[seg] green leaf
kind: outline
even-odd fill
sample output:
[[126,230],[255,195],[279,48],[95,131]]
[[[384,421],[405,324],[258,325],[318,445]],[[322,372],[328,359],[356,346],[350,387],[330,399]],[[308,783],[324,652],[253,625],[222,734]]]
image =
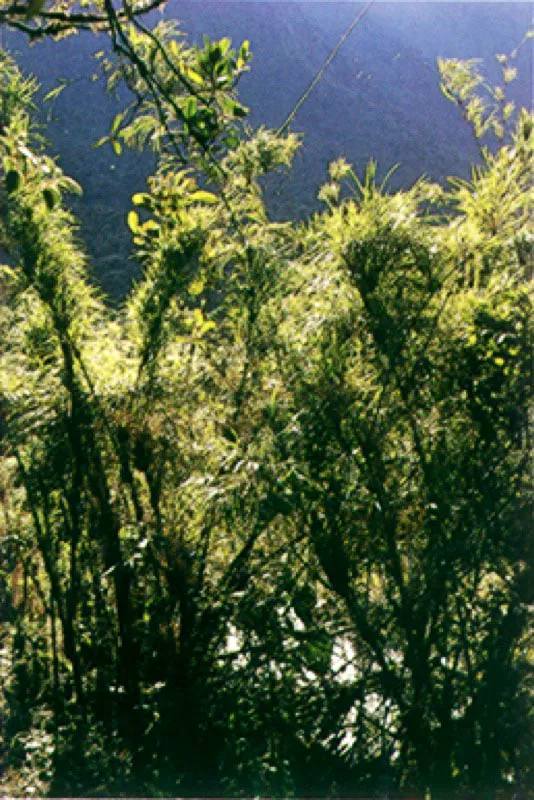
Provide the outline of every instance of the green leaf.
[[186,119],[189,120],[195,117],[197,113],[198,104],[196,97],[189,97],[183,109],[183,114]]
[[505,122],[509,120],[515,109],[515,103],[511,101],[512,102],[509,102],[504,106],[502,114],[503,114],[503,119]]
[[237,118],[242,118],[248,115],[249,109],[241,104],[236,102],[226,95],[220,102],[224,110],[228,113],[232,115]]
[[228,51],[231,46],[231,39],[227,37],[225,37],[218,42],[219,46],[223,55],[225,55]]
[[56,98],[62,93],[68,84],[64,81],[62,84],[49,91],[43,98],[43,102],[47,102]]
[[500,123],[496,120],[495,119],[492,125],[494,135],[500,140],[504,139],[503,138],[505,133],[504,128],[501,123]]
[[233,134],[229,134],[222,139],[223,143],[230,149],[233,149],[237,147],[239,143],[239,138]]
[[112,147],[114,151],[117,156],[120,156],[122,152],[122,146],[120,142],[118,140],[114,139],[110,139]]
[[119,112],[115,117],[112,123],[111,128],[111,134],[112,136],[117,133],[123,120],[125,115],[124,112]]
[[83,195],[83,191],[81,187],[76,181],[69,177],[65,176],[61,178],[61,187],[63,191],[75,194],[79,196]]
[[93,148],[97,148],[102,146],[109,141],[110,141],[110,137],[108,136],[103,136],[93,144],[92,145]]

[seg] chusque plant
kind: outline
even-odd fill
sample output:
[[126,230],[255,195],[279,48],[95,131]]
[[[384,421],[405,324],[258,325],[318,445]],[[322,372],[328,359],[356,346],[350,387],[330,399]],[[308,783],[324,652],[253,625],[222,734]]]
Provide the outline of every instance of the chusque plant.
[[[143,796],[360,795],[403,791],[448,798],[468,792],[503,797],[528,786],[528,518],[530,306],[529,294],[532,116],[511,110],[502,144],[485,152],[470,181],[440,187],[424,181],[393,195],[377,183],[372,162],[361,179],[343,159],[334,162],[319,196],[325,209],[299,224],[271,222],[262,193],[262,176],[292,163],[299,137],[249,128],[236,85],[251,61],[247,43],[235,49],[227,38],[190,47],[174,25],[146,26],[143,6],[2,6],[0,18],[36,38],[90,26],[110,33],[111,51],[101,59],[111,87],[125,82],[133,100],[116,118],[106,139],[118,154],[123,146],[154,147],[158,168],[125,211],[143,273],[121,308],[112,308],[92,286],[66,195],[81,189],[61,171],[31,121],[36,85],[2,52],[0,77],[1,241],[0,372],[1,744],[5,789],[14,794]],[[452,98],[459,64],[442,64],[444,86]]]

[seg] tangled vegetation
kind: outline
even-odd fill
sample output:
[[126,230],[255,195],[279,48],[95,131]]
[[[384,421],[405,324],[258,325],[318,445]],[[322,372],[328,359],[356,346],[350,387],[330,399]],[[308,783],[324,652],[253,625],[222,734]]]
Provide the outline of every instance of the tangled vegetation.
[[[482,163],[469,182],[454,182],[446,189],[423,181],[395,195],[375,183],[372,162],[361,181],[343,158],[331,164],[329,182],[319,191],[325,210],[304,223],[272,223],[262,197],[262,176],[289,164],[299,145],[296,135],[249,129],[235,86],[250,62],[247,42],[236,50],[227,39],[191,48],[168,22],[150,30],[127,3],[119,14],[107,0],[101,5],[115,54],[104,65],[111,86],[125,81],[134,98],[109,131],[111,146],[152,146],[158,154],[158,170],[125,211],[144,272],[121,309],[111,309],[87,280],[87,264],[63,196],[80,188],[58,168],[30,120],[35,83],[23,77],[7,53],[0,54],[1,246],[8,262],[0,271],[0,456],[1,750],[7,792],[23,795],[340,796],[404,791],[440,797],[507,797],[529,785],[528,589],[530,310],[529,297],[532,118],[492,89],[485,99],[475,63],[442,63],[443,87],[483,138],[491,128],[501,141],[494,153],[482,146]],[[37,3],[6,18],[24,29],[47,29],[52,11]]]

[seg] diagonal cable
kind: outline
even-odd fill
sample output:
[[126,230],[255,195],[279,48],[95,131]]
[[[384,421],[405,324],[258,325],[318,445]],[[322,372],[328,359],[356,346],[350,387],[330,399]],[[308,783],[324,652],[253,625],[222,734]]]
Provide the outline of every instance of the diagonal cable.
[[277,131],[278,136],[284,134],[290,124],[296,115],[300,108],[308,98],[311,93],[322,78],[325,72],[338,53],[341,48],[356,27],[374,4],[377,0],[370,0],[368,2],[345,31],[305,91],[301,96],[290,113]]

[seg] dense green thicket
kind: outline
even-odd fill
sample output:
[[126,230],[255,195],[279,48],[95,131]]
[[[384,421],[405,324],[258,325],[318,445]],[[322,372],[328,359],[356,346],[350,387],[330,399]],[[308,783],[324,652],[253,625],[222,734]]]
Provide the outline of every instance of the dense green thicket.
[[152,31],[127,11],[122,17],[104,2],[115,55],[107,67],[110,84],[125,80],[136,100],[116,120],[109,136],[113,147],[152,145],[159,154],[158,168],[127,217],[144,273],[121,310],[111,311],[86,280],[86,263],[62,195],[78,189],[47,154],[30,121],[33,86],[2,53],[0,80],[1,236],[10,266],[2,266],[0,319],[1,667],[2,751],[7,791],[24,794],[347,795],[409,791],[449,797],[470,791],[477,797],[506,796],[529,784],[527,595],[529,296],[532,119],[525,109],[516,114],[498,88],[481,100],[482,82],[473,64],[442,64],[444,89],[484,138],[490,127],[502,141],[495,153],[483,148],[483,166],[448,190],[420,181],[408,191],[390,194],[375,183],[372,163],[361,182],[343,159],[333,163],[320,195],[326,209],[305,224],[272,223],[262,201],[261,176],[289,163],[298,146],[297,137],[247,129],[235,87],[249,60],[247,43],[235,52],[227,39],[190,49],[168,23]]

